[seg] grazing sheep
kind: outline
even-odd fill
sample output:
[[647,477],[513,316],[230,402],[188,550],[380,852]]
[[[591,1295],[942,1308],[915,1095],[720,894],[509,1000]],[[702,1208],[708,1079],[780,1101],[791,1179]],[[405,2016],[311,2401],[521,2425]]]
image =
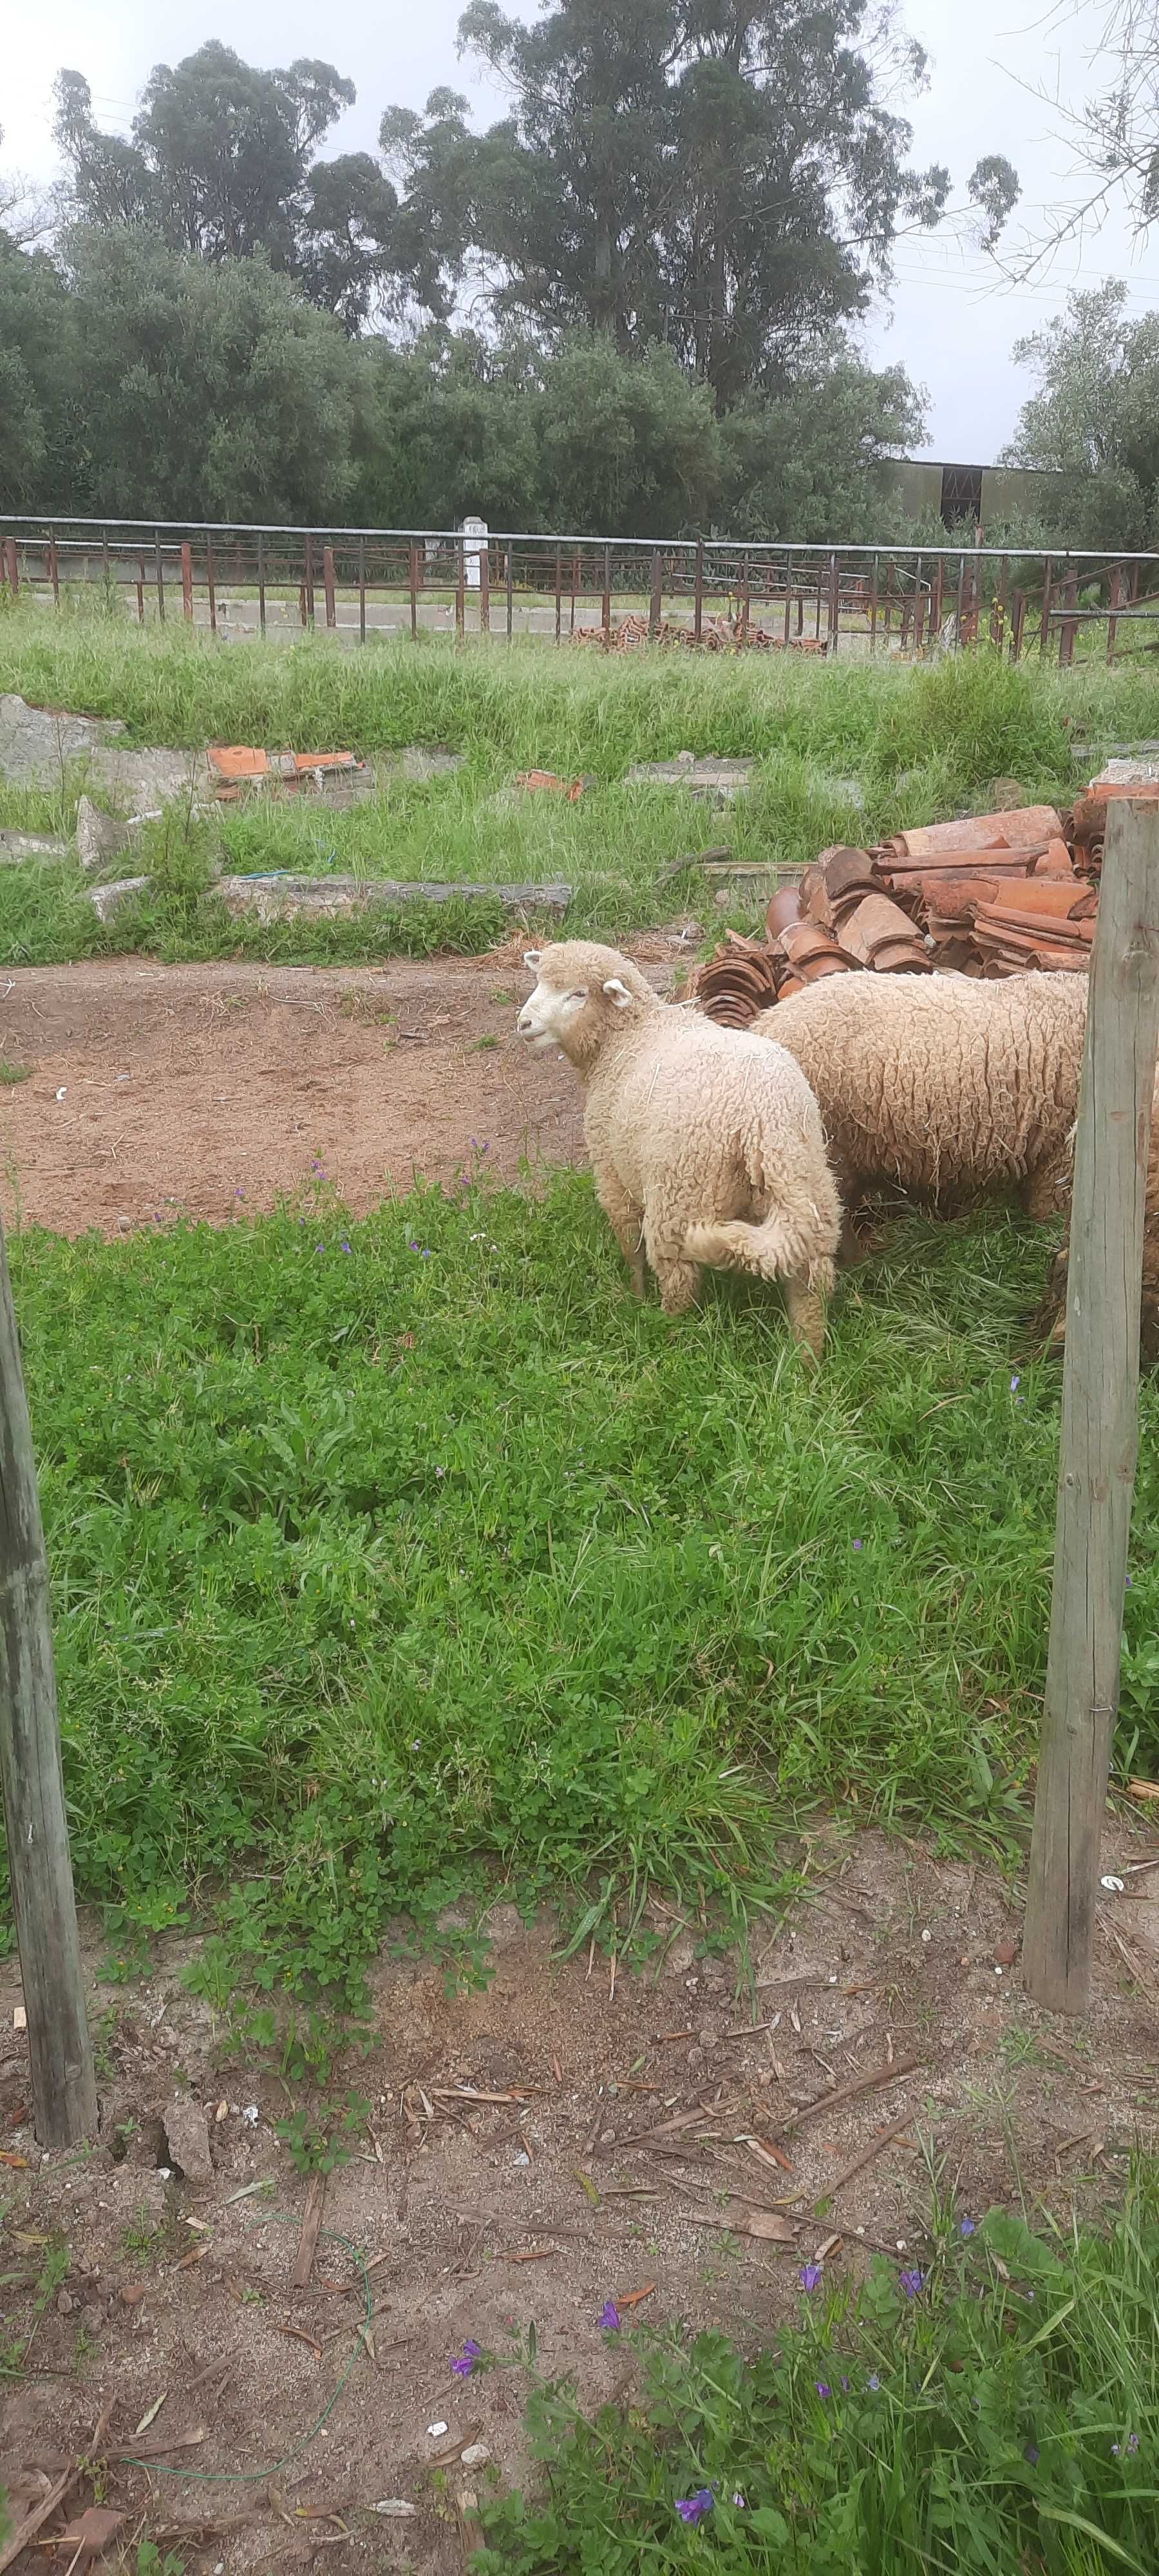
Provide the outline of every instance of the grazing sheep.
[[[752,1028],[793,1054],[818,1098],[837,1184],[848,1208],[873,1189],[890,1184],[941,1210],[967,1208],[999,1192],[1015,1190],[1027,1215],[1040,1222],[1068,1210],[1087,1002],[1087,978],[1063,973],[1032,972],[991,982],[937,973],[925,978],[852,975],[826,978],[758,1015]],[[1143,1291],[1145,1340],[1150,1341],[1159,1321],[1159,1126],[1153,1126],[1147,1193]],[[1050,1322],[1065,1292],[1065,1253],[1052,1270]]]
[[585,1132],[597,1193],[629,1265],[635,1295],[643,1295],[646,1263],[656,1272],[666,1313],[681,1314],[695,1302],[701,1265],[741,1269],[765,1279],[782,1278],[793,1334],[819,1356],[824,1334],[824,1293],[831,1287],[841,1210],[826,1159],[817,1104],[797,1065],[779,1048],[662,1003],[634,964],[612,949],[575,940],[526,955],[539,980],[518,1018],[519,1033],[539,1049],[558,1045],[586,1083]]

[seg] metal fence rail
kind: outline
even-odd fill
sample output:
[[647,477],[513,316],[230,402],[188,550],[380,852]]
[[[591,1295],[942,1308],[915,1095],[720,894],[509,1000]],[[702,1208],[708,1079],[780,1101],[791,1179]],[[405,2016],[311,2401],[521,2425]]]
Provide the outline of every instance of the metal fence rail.
[[1017,659],[1031,649],[1067,664],[1105,646],[1107,660],[1159,650],[1159,553],[1027,552],[1006,548],[849,546],[451,531],[279,526],[0,515],[0,590],[60,607],[96,593],[143,624],[178,618],[228,639],[287,638],[320,626],[347,644],[396,635],[535,636],[617,650],[664,643],[710,649],[919,656],[943,645],[970,649],[984,643]]

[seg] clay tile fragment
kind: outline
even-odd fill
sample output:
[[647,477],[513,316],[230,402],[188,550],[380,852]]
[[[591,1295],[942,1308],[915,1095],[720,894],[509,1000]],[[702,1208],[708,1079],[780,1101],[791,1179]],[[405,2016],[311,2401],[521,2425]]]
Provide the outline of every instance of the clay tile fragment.
[[766,915],[766,929],[770,939],[776,939],[785,927],[800,919],[802,910],[801,891],[798,887],[788,886],[780,889],[770,900]]

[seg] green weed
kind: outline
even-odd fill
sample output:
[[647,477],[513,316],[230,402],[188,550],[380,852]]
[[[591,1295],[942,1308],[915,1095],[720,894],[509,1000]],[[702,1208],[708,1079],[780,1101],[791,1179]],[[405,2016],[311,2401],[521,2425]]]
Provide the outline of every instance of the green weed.
[[[102,928],[74,865],[0,870],[0,962],[53,962],[137,946],[162,957],[254,956],[276,961],[362,960],[400,949],[487,948],[503,927],[500,906],[472,901],[310,924],[236,922],[212,901],[208,868],[218,858],[232,871],[285,870],[484,884],[566,878],[575,890],[568,926],[616,940],[688,903],[708,909],[699,878],[670,879],[671,860],[726,837],[738,860],[796,865],[833,840],[866,839],[985,803],[995,777],[1016,777],[1028,794],[1070,802],[1076,782],[1072,739],[1153,731],[1153,680],[1147,671],[1013,665],[992,653],[918,667],[843,657],[821,667],[782,656],[739,659],[652,652],[607,664],[601,654],[525,644],[504,651],[399,642],[341,655],[316,638],[294,646],[230,645],[168,629],[163,633],[21,609],[0,626],[0,690],[125,718],[138,741],[193,747],[211,740],[349,747],[371,760],[411,742],[449,744],[465,756],[461,770],[423,782],[385,775],[373,797],[344,811],[313,798],[253,799],[192,823],[182,808],[145,832],[133,869],[155,877],[141,903]],[[685,795],[627,786],[627,769],[689,748],[754,758],[753,789],[721,819]],[[71,833],[84,765],[64,765],[50,788],[0,793],[0,822]],[[597,782],[575,804],[514,789],[516,772],[541,765]],[[742,895],[711,927],[754,919]]]
[[353,2138],[364,2128],[371,2108],[368,2102],[349,2091],[341,2103],[323,2101],[311,2109],[299,2108],[287,2120],[277,2123],[275,2132],[299,2174],[328,2173],[350,2160]]
[[878,2263],[861,2291],[813,2282],[775,2350],[747,2359],[723,2334],[701,2333],[691,2344],[639,2332],[644,2384],[628,2410],[613,2404],[585,2416],[568,2382],[535,2379],[527,2416],[533,2451],[546,2469],[546,2494],[481,2505],[487,2540],[471,2561],[477,2576],[618,2576],[712,2565],[747,2576],[834,2576],[847,2569],[886,2576],[921,2567],[935,2576],[993,2576],[1031,2567],[1047,2576],[1149,2576],[1159,2552],[1159,2191],[1154,2165],[1138,2167],[1110,2233],[1033,2229],[999,2210],[975,2227],[969,2217],[944,2216],[929,2263],[899,2270]]
[[[85,1899],[119,1907],[113,1955],[131,1963],[130,1920],[159,1930],[195,1898],[206,1937],[192,1974],[223,2016],[256,1984],[251,2037],[273,2043],[278,1995],[296,2005],[295,2068],[326,2065],[310,2015],[320,1997],[354,2010],[385,1924],[405,1913],[428,1940],[443,1909],[503,1871],[523,1896],[571,1891],[581,1938],[631,1939],[651,1886],[717,1899],[733,1934],[795,1884],[782,1835],[823,1802],[1001,1856],[1022,1851],[1045,1654],[1057,1452],[1058,1378],[1027,1346],[1044,1257],[1041,1232],[1018,1222],[900,1226],[836,1299],[825,1370],[806,1381],[775,1298],[726,1282],[679,1328],[632,1300],[587,1179],[563,1173],[533,1198],[468,1181],[451,1196],[425,1189],[356,1225],[326,1195],[220,1230],[179,1221],[121,1243],[23,1233],[9,1243],[50,1553],[66,1783],[77,1881]],[[1145,1384],[1118,1756],[1146,1766],[1159,1750],[1153,1640],[1159,1591],[1159,1390]],[[96,2034],[104,2058],[116,2044],[112,2013]]]
[[17,1086],[31,1077],[32,1068],[22,1063],[0,1058],[0,1086]]

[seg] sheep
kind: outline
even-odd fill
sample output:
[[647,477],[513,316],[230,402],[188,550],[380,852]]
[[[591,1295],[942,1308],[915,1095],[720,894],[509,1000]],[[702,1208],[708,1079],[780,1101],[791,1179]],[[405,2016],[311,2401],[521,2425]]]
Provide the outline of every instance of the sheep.
[[[1001,1191],[1015,1191],[1026,1214],[1040,1223],[1068,1210],[1087,1004],[1086,976],[1032,972],[987,982],[945,973],[922,978],[859,974],[824,979],[756,1016],[753,1031],[793,1054],[818,1098],[835,1177],[847,1210],[872,1188],[892,1185],[939,1209],[968,1208]],[[1159,1323],[1159,1130],[1153,1129],[1146,1201],[1143,1293],[1145,1340],[1149,1343]],[[1065,1251],[1054,1267],[1044,1320],[1058,1337],[1058,1306],[1065,1289]]]
[[518,1033],[538,1051],[558,1045],[586,1085],[585,1132],[598,1197],[628,1263],[633,1293],[641,1298],[649,1265],[659,1281],[663,1311],[673,1316],[687,1312],[697,1298],[701,1267],[734,1268],[764,1279],[782,1278],[792,1333],[815,1358],[823,1347],[825,1294],[831,1287],[842,1212],[825,1153],[817,1103],[796,1063],[766,1039],[734,1032],[662,1002],[635,965],[612,948],[571,940],[525,956],[538,982],[518,1017]]

